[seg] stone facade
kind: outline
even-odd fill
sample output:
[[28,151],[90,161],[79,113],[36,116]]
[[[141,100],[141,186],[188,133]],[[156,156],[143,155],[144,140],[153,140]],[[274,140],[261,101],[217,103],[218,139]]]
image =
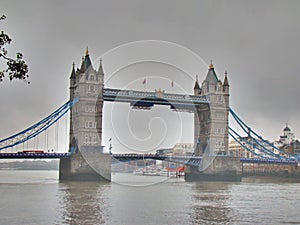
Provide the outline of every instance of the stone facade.
[[227,73],[225,73],[225,78],[223,83],[219,80],[214,70],[214,66],[211,64],[208,71],[206,78],[203,82],[201,88],[200,87],[197,78],[194,88],[194,95],[206,95],[210,101],[210,105],[202,105],[197,107],[194,116],[194,137],[195,155],[203,155],[205,152],[210,155],[228,155],[228,126],[229,104],[229,85],[227,77]]
[[74,65],[71,73],[70,82],[70,101],[79,96],[79,101],[71,108],[70,125],[70,142],[69,151],[73,153],[69,159],[64,159],[60,161],[60,179],[63,180],[110,180],[111,176],[110,172],[111,160],[111,156],[103,153],[102,138],[102,120],[103,100],[104,74],[101,60],[98,71],[94,69],[87,50],[84,58],[82,58],[82,63],[80,68],[75,69]]
[[186,166],[185,177],[185,181],[235,181],[239,182],[242,178],[242,169],[239,157],[219,156],[205,156],[202,160],[200,167]]
[[218,79],[213,67],[212,63],[209,67],[208,73],[200,88],[197,78],[194,87],[194,95],[204,95],[208,97],[210,104],[197,106],[194,115],[194,142],[195,150],[194,154],[197,156],[202,156],[201,162],[199,167],[191,166],[186,166],[185,176],[185,180],[190,181],[241,181],[242,171],[239,157],[232,157],[228,156],[228,127],[229,105],[229,85],[226,71],[223,83]]
[[79,102],[71,109],[70,128],[70,151],[78,151],[78,147],[83,146],[101,146],[102,128],[102,120],[103,98],[102,96],[103,90],[104,75],[101,61],[98,71],[94,70],[88,52],[84,59],[83,57],[81,68],[76,70],[76,73],[73,69],[70,79],[70,99],[72,100],[78,96],[80,97]]

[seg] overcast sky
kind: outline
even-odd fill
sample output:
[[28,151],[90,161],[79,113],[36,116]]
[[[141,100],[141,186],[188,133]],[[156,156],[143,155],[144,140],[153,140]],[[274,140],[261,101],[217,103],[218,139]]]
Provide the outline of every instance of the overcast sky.
[[[18,81],[1,83],[0,115],[0,137],[5,137],[21,130],[43,118],[68,100],[69,88],[69,78],[73,61],[78,68],[87,45],[95,68],[99,66],[99,59],[102,55],[107,87],[120,88],[131,86],[137,89],[151,90],[161,88],[171,92],[193,93],[194,77],[198,74],[200,83],[205,77],[207,72],[206,68],[212,58],[219,79],[224,80],[224,71],[227,70],[230,87],[230,105],[241,118],[254,129],[270,140],[279,139],[286,122],[300,139],[300,105],[299,101],[300,91],[300,24],[300,1],[210,1],[139,1],[23,1],[1,0],[1,13],[7,16],[6,21],[0,23],[1,29],[8,33],[14,41],[9,48],[10,54],[21,50],[30,69],[30,86]],[[165,108],[155,107],[150,117],[144,112],[130,111],[128,106],[107,104],[105,108],[103,137],[105,146],[109,137],[114,137],[116,147],[122,149],[120,142],[126,142],[127,137],[119,122],[111,122],[110,116],[115,116],[114,121],[122,120],[120,114],[126,115],[133,122],[130,126],[138,140],[144,140],[153,135],[152,143],[145,148],[170,147],[177,141],[193,142],[193,131],[191,115],[173,113]],[[162,40],[161,45],[153,46],[149,42],[141,47],[137,44],[121,47],[111,52],[109,50],[121,45],[142,40]],[[164,63],[146,62],[128,66],[120,71],[115,72],[127,63],[150,58]],[[145,77],[149,77],[146,87],[140,85]],[[143,142],[136,141],[135,147],[142,148]],[[175,88],[170,87],[169,80],[174,80]],[[142,117],[147,117],[147,123],[143,124]],[[202,58],[204,63],[196,56],[192,52]],[[177,126],[171,123],[179,120]]]

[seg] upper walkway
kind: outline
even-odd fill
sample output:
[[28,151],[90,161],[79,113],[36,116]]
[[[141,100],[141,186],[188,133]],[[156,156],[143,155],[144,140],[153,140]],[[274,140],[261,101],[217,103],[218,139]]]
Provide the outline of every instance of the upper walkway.
[[160,90],[155,90],[155,92],[142,91],[126,90],[114,89],[104,88],[103,93],[103,98],[105,101],[126,102],[130,102],[133,106],[142,107],[151,107],[155,104],[162,105],[169,105],[173,108],[183,109],[187,108],[192,109],[196,106],[194,105],[209,104],[210,102],[207,96],[196,96],[192,95],[174,94],[166,93]]

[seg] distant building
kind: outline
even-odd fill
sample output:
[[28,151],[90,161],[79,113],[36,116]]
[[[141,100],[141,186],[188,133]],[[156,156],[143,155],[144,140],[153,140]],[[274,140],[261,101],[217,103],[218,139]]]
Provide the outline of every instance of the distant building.
[[177,143],[172,147],[174,148],[164,148],[156,150],[156,153],[160,155],[168,155],[170,156],[175,155],[179,156],[180,155],[193,155],[194,151],[194,145],[191,143]]
[[231,140],[229,143],[229,155],[236,157],[240,157],[253,158],[258,157],[256,154],[260,156],[270,157],[270,154],[266,154],[267,150],[271,151],[279,155],[286,155],[278,150],[279,149],[288,154],[295,154],[300,155],[300,141],[295,139],[294,132],[293,134],[287,124],[283,131],[283,135],[280,136],[279,140],[274,141],[273,144],[276,148],[273,148],[265,142],[259,139],[253,139],[249,137],[244,137],[238,138],[238,141],[248,148],[250,151],[247,150],[243,147],[235,140]]
[[194,152],[194,145],[191,143],[178,143],[174,145],[173,150],[173,155],[192,155]]
[[250,152],[246,151],[238,142],[232,139],[229,143],[229,155],[235,157],[247,157],[248,159]]
[[[194,145],[191,143],[177,143],[171,148],[164,148],[156,150],[156,153],[160,155],[171,156],[180,156],[185,155],[192,156],[194,153]],[[166,161],[162,161],[162,163],[161,163],[163,168],[173,166],[178,167],[185,166],[177,163],[173,163]]]
[[267,151],[264,149],[268,149],[272,151],[269,145],[259,139],[255,139],[247,136],[245,137],[238,138],[238,141],[248,148],[246,149],[240,145],[237,141],[233,140],[232,139],[229,143],[229,154],[230,156],[239,157],[252,158],[259,157],[256,155],[262,156],[269,157],[269,155],[265,153]]
[[280,135],[280,137],[278,141],[274,141],[274,145],[279,148],[283,147],[285,145],[289,145],[295,140],[295,136],[294,133],[292,133],[290,128],[289,128],[287,124],[286,123],[286,127],[283,130],[283,135]]
[[295,154],[299,156],[300,156],[300,141],[298,140],[296,140],[292,143],[293,149],[294,154]]
[[[273,142],[274,146],[280,149],[289,154],[300,154],[300,142],[297,140],[295,140],[295,136],[294,133],[292,133],[290,128],[289,128],[287,124],[286,125],[286,126],[283,130],[283,135],[280,135],[280,136],[279,140]],[[279,153],[279,151],[275,150],[274,151],[275,153]]]

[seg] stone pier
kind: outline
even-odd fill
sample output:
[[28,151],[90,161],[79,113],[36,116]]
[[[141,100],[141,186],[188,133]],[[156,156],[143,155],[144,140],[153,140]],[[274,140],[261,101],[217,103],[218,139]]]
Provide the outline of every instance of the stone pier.
[[80,68],[75,69],[75,63],[73,66],[70,78],[70,100],[74,100],[75,98],[79,98],[78,102],[71,108],[70,119],[70,148],[69,152],[72,152],[71,156],[72,157],[60,160],[60,166],[59,179],[62,181],[92,181],[111,180],[111,155],[103,153],[102,138],[102,123],[103,101],[104,73],[101,59],[98,70],[94,69],[87,49],[82,61]]
[[59,178],[60,181],[111,181],[111,155],[101,153],[101,151],[93,149],[87,149],[77,153],[73,153],[70,158],[66,158],[60,159]]
[[242,175],[242,166],[240,162],[240,158],[235,157],[221,156],[205,156],[202,161],[200,167],[195,167],[187,166],[185,173],[185,180],[188,181],[235,181],[240,182]]

